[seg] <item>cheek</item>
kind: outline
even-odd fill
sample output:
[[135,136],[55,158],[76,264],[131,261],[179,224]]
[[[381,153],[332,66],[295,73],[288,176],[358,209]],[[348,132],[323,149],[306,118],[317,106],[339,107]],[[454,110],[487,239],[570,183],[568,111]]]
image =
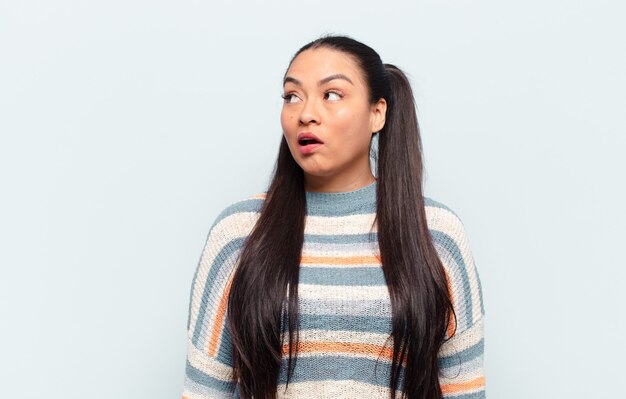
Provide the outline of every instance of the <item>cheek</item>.
[[357,116],[354,111],[354,110],[349,107],[344,107],[340,108],[335,111],[333,116],[336,121],[340,123],[345,123],[350,120]]
[[352,108],[345,107],[339,110],[335,113],[333,118],[335,127],[346,134],[342,135],[347,139],[352,140],[370,140],[369,123],[369,118],[368,114],[360,111],[357,111]]
[[358,105],[351,102],[352,103],[347,103],[343,106],[335,109],[332,115],[336,123],[341,124],[349,124],[357,127],[357,125],[360,127],[365,123],[369,121],[369,114],[367,109],[363,109],[359,103]]
[[293,129],[294,119],[294,115],[291,113],[282,110],[281,115],[281,124],[283,129],[287,132],[292,129]]
[[332,125],[332,130],[338,135],[336,136],[347,140],[353,140],[356,133],[360,129],[358,125],[359,115],[349,108],[342,108],[333,113],[331,118],[329,118],[329,125]]

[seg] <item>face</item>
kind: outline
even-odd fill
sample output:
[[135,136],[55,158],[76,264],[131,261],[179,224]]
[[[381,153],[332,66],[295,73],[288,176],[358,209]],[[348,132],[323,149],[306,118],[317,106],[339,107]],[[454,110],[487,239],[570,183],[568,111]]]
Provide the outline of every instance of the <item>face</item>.
[[374,105],[368,102],[368,89],[362,72],[351,56],[339,51],[322,47],[303,51],[294,59],[285,76],[284,89],[284,102],[281,114],[281,121],[283,132],[293,158],[304,171],[307,187],[316,191],[331,190],[365,185],[373,180],[369,163],[369,150],[372,133],[383,128],[386,105],[384,98]]

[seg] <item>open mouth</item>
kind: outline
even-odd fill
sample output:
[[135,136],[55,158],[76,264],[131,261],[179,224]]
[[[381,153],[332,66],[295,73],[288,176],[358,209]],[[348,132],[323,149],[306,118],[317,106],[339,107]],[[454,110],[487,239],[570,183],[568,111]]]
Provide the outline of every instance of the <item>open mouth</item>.
[[309,138],[303,138],[298,141],[299,145],[304,146],[306,146],[312,144],[321,144],[321,142],[317,140]]

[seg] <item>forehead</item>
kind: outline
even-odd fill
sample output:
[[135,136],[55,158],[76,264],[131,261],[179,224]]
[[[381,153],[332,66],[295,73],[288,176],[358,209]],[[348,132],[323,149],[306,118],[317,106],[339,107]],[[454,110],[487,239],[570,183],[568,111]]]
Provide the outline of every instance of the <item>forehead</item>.
[[291,76],[305,83],[309,81],[316,84],[320,80],[326,77],[334,74],[341,73],[350,78],[354,83],[363,85],[364,82],[361,70],[355,60],[349,54],[336,50],[323,47],[314,49],[308,49],[299,54],[292,62],[285,76]]

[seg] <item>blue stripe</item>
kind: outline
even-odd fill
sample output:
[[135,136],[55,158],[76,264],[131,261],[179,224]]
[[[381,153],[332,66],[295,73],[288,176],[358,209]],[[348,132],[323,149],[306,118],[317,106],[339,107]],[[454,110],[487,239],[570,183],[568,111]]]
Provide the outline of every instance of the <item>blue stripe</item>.
[[481,338],[478,342],[468,348],[449,356],[441,357],[440,356],[439,361],[440,367],[444,368],[448,368],[455,367],[461,364],[472,361],[474,359],[484,354],[484,338]]
[[[293,374],[290,383],[310,381],[324,381],[331,380],[335,381],[350,380],[386,387],[389,387],[389,380],[391,365],[387,360],[382,358],[379,360],[363,357],[327,356],[312,356],[302,357],[298,356]],[[287,361],[283,360],[281,367],[279,378],[279,384],[285,384],[287,380]],[[401,366],[400,378],[399,381],[401,387],[403,382],[404,370]]]
[[482,372],[482,370],[484,363],[484,357],[482,353],[473,359],[462,363],[458,362],[454,364],[450,367],[445,368],[441,367],[441,375],[447,377],[445,378],[453,379],[457,378],[461,375],[470,374],[478,372]]
[[[246,237],[241,237],[230,241],[220,250],[209,270],[202,296],[198,315],[192,339],[193,344],[199,347],[203,347],[198,342],[200,338],[208,306],[216,307],[221,298],[212,298],[221,293],[214,292],[213,288],[216,282],[218,274],[224,275],[220,271],[226,263],[226,260],[233,259],[232,255],[240,249]],[[232,261],[226,265],[233,268]]]
[[[300,330],[315,329],[330,331],[343,331],[362,332],[377,333],[389,335],[392,327],[391,320],[391,314],[389,317],[371,316],[335,315],[314,315],[300,314]],[[283,322],[283,331],[288,331],[288,325]]]
[[221,380],[213,377],[196,368],[187,360],[186,365],[186,374],[187,378],[192,381],[203,386],[213,390],[225,393],[233,393],[235,389],[235,385],[233,382]]
[[381,267],[347,267],[343,268],[323,267],[308,267],[300,267],[300,284],[309,284],[333,286],[386,286],[386,284],[383,271]]
[[[233,365],[233,345],[231,336],[225,320],[225,324],[220,333],[221,337],[220,344],[214,359],[230,367],[234,366]],[[228,317],[227,313],[225,317]]]
[[[454,240],[447,234],[443,232],[435,230],[431,230],[431,234],[436,242],[449,252],[457,266],[456,270],[460,275],[460,283],[462,287],[462,291],[465,305],[465,315],[466,327],[472,326],[473,321],[471,291],[468,273],[467,266],[458,246]],[[451,280],[454,276],[450,276]]]
[[316,315],[325,314],[331,314],[337,316],[341,315],[362,316],[372,316],[389,315],[391,318],[391,304],[389,298],[383,299],[373,299],[371,300],[359,299],[352,301],[349,306],[346,306],[346,300],[319,298],[313,298],[309,299],[299,299],[299,309],[302,314]]
[[376,212],[377,186],[377,180],[365,186],[352,191],[335,193],[323,192],[305,192],[307,211],[307,215],[332,217],[365,214],[371,214]]
[[378,243],[377,232],[369,232],[371,233],[359,234],[327,234],[329,235],[321,234],[306,234],[305,232],[304,239],[306,242],[317,243],[330,243],[341,244],[364,243]]
[[469,393],[460,395],[455,395],[451,394],[451,396],[445,396],[446,399],[486,399],[486,393],[484,389],[473,393]]

